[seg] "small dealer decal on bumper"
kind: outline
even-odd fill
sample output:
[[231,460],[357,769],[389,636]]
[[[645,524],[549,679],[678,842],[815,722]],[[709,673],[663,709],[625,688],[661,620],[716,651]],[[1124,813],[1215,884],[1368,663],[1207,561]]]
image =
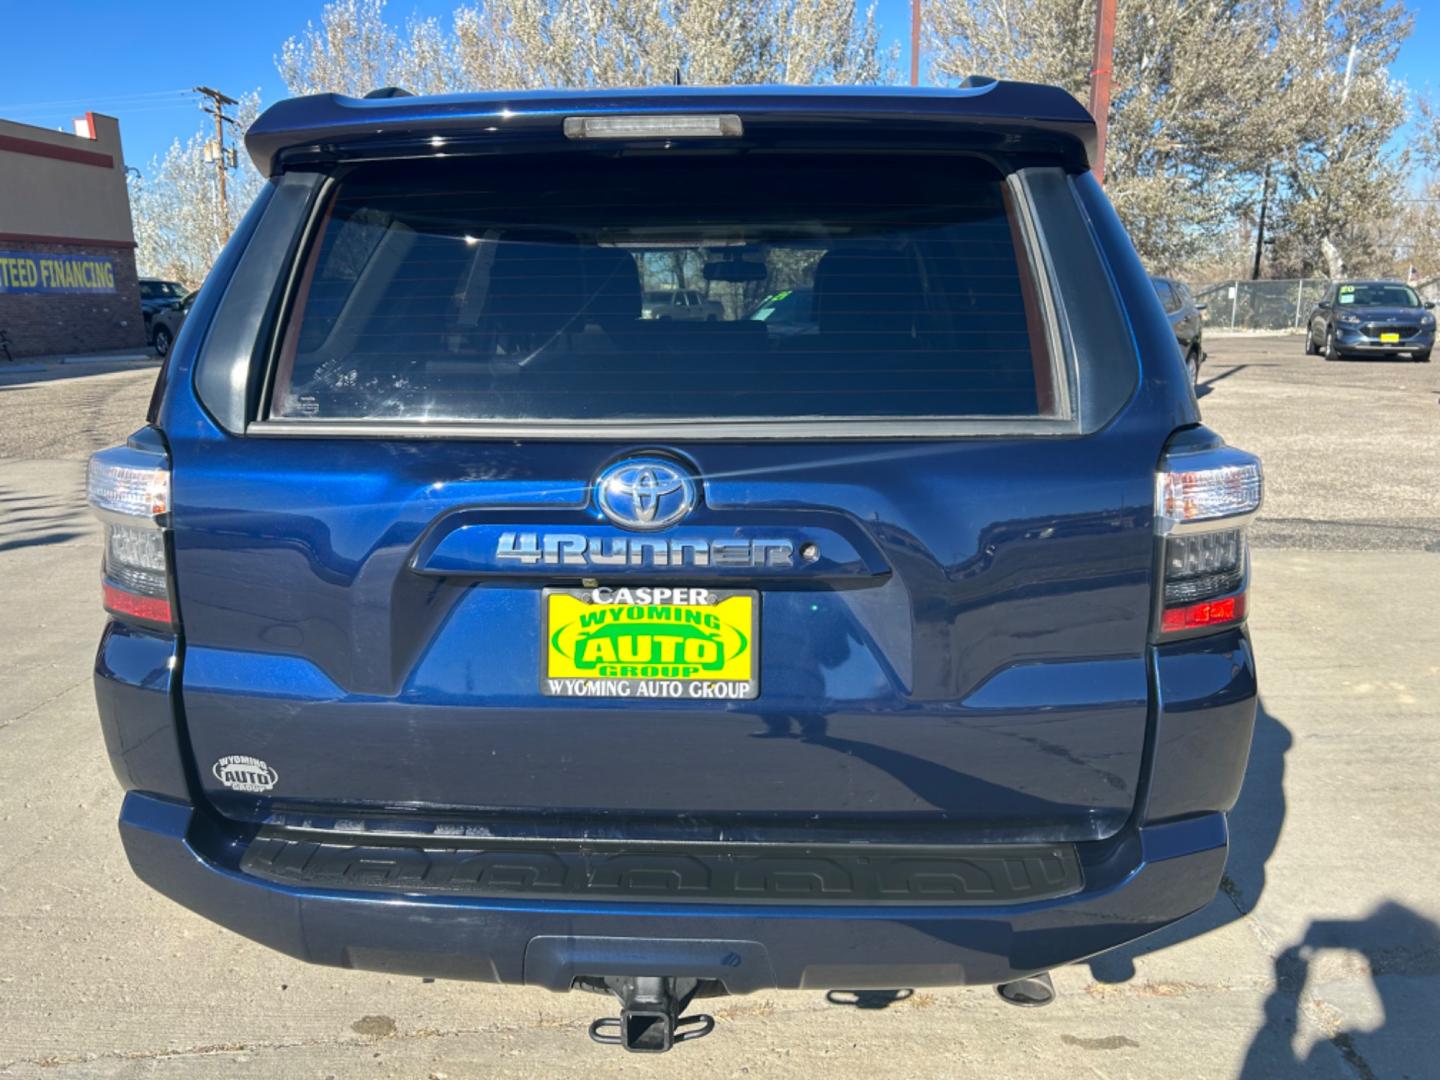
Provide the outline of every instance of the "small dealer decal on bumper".
[[246,755],[228,755],[217,760],[212,767],[212,773],[218,781],[231,790],[249,793],[261,793],[273,790],[278,780],[278,773],[262,760]]

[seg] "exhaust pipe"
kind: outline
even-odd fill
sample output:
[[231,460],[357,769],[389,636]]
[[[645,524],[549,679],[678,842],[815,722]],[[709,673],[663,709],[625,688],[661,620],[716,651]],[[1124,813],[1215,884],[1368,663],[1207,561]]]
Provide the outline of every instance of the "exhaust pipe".
[[1049,972],[1042,972],[1030,976],[997,985],[995,990],[1003,1000],[1010,1004],[1022,1007],[1040,1007],[1051,1004],[1056,999],[1056,992]]

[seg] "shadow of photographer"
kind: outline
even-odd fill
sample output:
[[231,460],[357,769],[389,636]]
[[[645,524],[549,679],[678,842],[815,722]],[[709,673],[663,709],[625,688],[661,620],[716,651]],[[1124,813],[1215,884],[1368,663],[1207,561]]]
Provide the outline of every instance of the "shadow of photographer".
[[[1242,1080],[1313,1076],[1323,1065],[1318,1056],[1328,1044],[1357,1077],[1437,1075],[1436,1053],[1440,1048],[1435,1029],[1440,999],[1440,926],[1402,904],[1388,900],[1363,920],[1313,920],[1300,943],[1287,948],[1275,959],[1275,986],[1264,1006],[1264,1024],[1251,1042],[1240,1075]],[[1316,985],[1316,959],[1323,950],[1346,950],[1361,957],[1381,1005],[1379,1026],[1358,1029],[1337,1023],[1335,1008],[1323,1000]],[[1304,1018],[1317,1037],[1303,1054],[1294,1047]]]

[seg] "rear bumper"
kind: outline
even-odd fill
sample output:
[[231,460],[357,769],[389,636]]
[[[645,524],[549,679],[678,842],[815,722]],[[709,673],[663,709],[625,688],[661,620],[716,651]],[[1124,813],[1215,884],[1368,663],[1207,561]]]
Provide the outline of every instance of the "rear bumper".
[[354,887],[299,887],[242,871],[253,832],[222,820],[196,799],[197,781],[188,768],[172,682],[179,662],[175,640],[110,624],[97,657],[96,686],[101,722],[117,776],[127,790],[119,827],[128,857],[138,877],[186,907],[251,939],[310,962],[399,973],[569,988],[574,975],[681,975],[719,979],[735,994],[779,986],[858,989],[994,983],[1070,963],[1132,941],[1206,905],[1215,895],[1226,860],[1226,811],[1234,802],[1244,773],[1256,708],[1255,664],[1243,629],[1166,645],[1152,651],[1152,712],[1146,785],[1133,823],[1108,840],[1075,844],[1084,885],[1064,896],[994,905],[744,903],[486,898],[411,894]]
[[134,792],[125,797],[119,828],[130,863],[141,879],[186,907],[247,937],[305,961],[412,975],[538,985],[565,991],[576,975],[673,974],[720,979],[733,994],[769,988],[875,988],[994,983],[1076,961],[1151,932],[1205,905],[1214,896],[1226,858],[1226,823],[1219,812],[1131,831],[1117,842],[1086,846],[1086,889],[1060,899],[1001,907],[853,907],[743,904],[593,903],[406,896],[390,893],[290,888],[240,871],[244,844],[207,813],[166,799]]

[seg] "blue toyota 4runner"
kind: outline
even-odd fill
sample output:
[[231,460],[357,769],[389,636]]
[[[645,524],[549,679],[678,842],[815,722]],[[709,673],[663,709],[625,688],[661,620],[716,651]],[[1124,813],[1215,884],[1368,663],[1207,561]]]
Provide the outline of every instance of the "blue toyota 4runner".
[[[1260,503],[1260,465],[1204,428],[1164,310],[1089,166],[1091,117],[1062,90],[977,79],[954,91],[777,88],[297,99],[275,105],[248,132],[248,150],[269,182],[211,272],[160,377],[147,427],[91,460],[88,496],[105,523],[105,629],[95,668],[99,715],[124,796],[120,833],[136,874],[183,905],[257,941],[309,961],[390,972],[614,993],[621,1017],[596,1021],[595,1039],[655,1051],[710,1030],[709,1017],[681,1014],[693,997],[764,989],[998,984],[1010,1000],[1041,1003],[1053,994],[1046,971],[1131,941],[1206,905],[1217,889],[1256,710],[1255,664],[1246,631],[1247,523]],[[808,293],[808,323],[774,333],[751,313],[786,289]],[[705,319],[644,318],[643,295],[670,290],[704,297]]]

